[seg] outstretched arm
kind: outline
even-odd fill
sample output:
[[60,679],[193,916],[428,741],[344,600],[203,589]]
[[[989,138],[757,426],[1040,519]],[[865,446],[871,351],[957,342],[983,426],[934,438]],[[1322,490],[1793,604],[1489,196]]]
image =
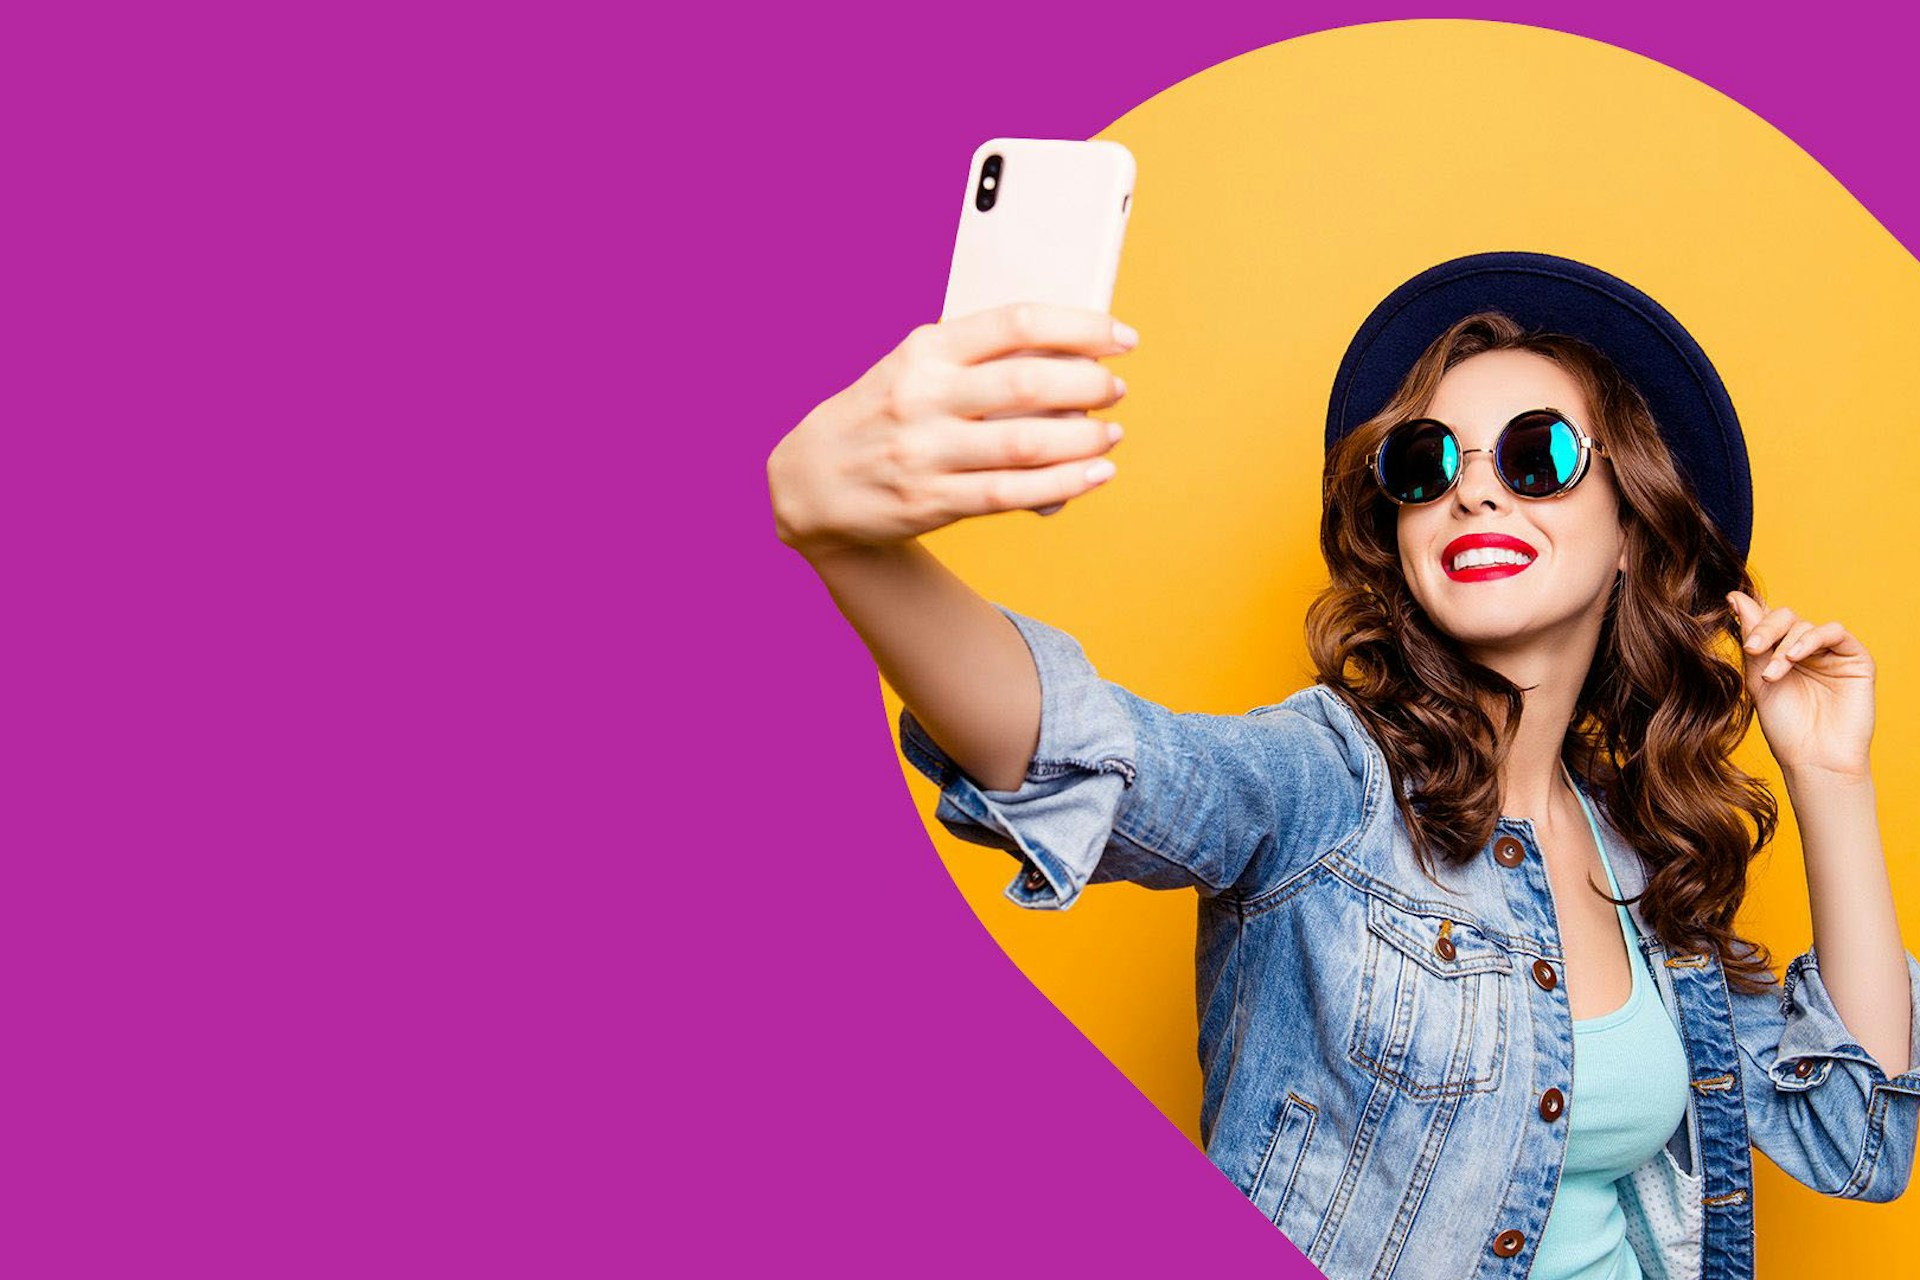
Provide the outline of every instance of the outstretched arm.
[[970,775],[987,787],[1011,790],[1020,787],[1040,737],[1041,693],[1039,676],[1026,642],[1008,618],[914,539],[896,544],[839,550],[814,557],[811,562],[839,608],[872,654],[879,670],[933,740]]

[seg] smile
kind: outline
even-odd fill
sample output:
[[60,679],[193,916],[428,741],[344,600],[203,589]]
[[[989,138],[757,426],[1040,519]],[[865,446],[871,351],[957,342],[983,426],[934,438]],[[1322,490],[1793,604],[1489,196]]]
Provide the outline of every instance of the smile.
[[1454,539],[1442,553],[1443,570],[1452,581],[1475,582],[1511,577],[1524,571],[1537,557],[1537,552],[1525,542],[1504,534],[1473,534]]

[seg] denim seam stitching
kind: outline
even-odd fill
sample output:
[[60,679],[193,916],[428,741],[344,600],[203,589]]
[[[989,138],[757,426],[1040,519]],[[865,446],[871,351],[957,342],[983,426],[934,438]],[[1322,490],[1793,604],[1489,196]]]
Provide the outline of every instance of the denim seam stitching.
[[1383,1246],[1397,1234],[1399,1239],[1392,1247],[1390,1253],[1383,1253],[1376,1265],[1386,1267],[1385,1273],[1376,1270],[1376,1274],[1390,1274],[1396,1269],[1426,1196],[1432,1185],[1447,1141],[1464,1102],[1463,1098],[1455,1098],[1442,1117],[1429,1127],[1414,1168],[1422,1173],[1418,1188],[1408,1188],[1413,1193],[1404,1197],[1382,1242]]
[[[1317,885],[1323,877],[1317,873],[1321,871],[1329,854],[1317,859],[1299,874],[1289,877],[1285,884],[1265,893],[1255,902],[1241,899],[1236,895],[1223,895],[1223,900],[1234,906],[1243,924],[1252,922],[1292,901]],[[1327,872],[1337,878],[1337,873]]]
[[1252,1188],[1257,1190],[1266,1177],[1278,1143],[1285,1129],[1288,1110],[1297,1106],[1299,1112],[1305,1116],[1306,1131],[1301,1138],[1286,1180],[1270,1219],[1276,1226],[1294,1191],[1300,1168],[1317,1126],[1319,1109],[1289,1089],[1268,1142],[1263,1158],[1252,1182]]
[[1870,1090],[1863,1149],[1859,1156],[1847,1182],[1837,1194],[1843,1198],[1857,1198],[1870,1187],[1877,1168],[1884,1132],[1885,1095],[1876,1084]]
[[1029,782],[1045,782],[1078,771],[1097,773],[1119,773],[1127,787],[1131,787],[1137,775],[1137,761],[1126,756],[1114,755],[1091,760],[1070,756],[1050,757],[1043,759],[1037,756],[1031,761],[1024,779]]

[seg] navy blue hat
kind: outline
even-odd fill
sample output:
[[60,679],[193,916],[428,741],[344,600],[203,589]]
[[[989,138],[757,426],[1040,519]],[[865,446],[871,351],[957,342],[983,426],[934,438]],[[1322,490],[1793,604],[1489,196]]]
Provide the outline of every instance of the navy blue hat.
[[1750,544],[1752,517],[1751,480],[1743,434],[1727,391],[1701,347],[1668,311],[1646,294],[1613,275],[1568,258],[1529,252],[1488,252],[1457,258],[1427,269],[1402,284],[1377,305],[1358,330],[1339,366],[1329,406],[1326,436],[1327,449],[1385,406],[1421,353],[1452,324],[1478,310],[1499,310],[1526,328],[1582,338],[1606,354],[1644,396],[1676,464],[1702,506],[1744,561]]

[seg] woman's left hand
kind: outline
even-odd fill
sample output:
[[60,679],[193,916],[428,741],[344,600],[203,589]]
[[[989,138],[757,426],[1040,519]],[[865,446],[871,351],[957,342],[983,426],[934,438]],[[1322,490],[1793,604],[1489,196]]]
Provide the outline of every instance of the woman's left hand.
[[1861,641],[1836,622],[1814,625],[1784,607],[1769,609],[1749,595],[1737,591],[1728,595],[1739,621],[1747,687],[1754,700],[1763,734],[1778,763],[1787,771],[1819,770],[1838,775],[1867,775],[1874,718],[1874,662]]

